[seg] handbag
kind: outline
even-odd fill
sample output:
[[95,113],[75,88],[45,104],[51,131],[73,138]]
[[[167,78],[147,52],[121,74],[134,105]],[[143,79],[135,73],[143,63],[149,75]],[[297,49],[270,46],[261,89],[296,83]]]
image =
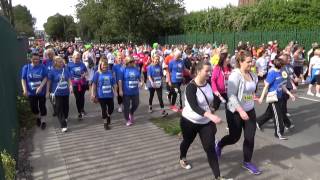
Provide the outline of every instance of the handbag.
[[266,103],[271,103],[278,102],[277,93],[276,91],[270,91],[272,92],[268,92],[266,98]]
[[55,105],[56,102],[55,99],[56,101],[55,96],[56,92],[60,85],[62,81],[64,74],[64,69],[63,67],[62,73],[60,77],[60,79],[54,92],[52,93],[50,93],[49,97],[52,104]]

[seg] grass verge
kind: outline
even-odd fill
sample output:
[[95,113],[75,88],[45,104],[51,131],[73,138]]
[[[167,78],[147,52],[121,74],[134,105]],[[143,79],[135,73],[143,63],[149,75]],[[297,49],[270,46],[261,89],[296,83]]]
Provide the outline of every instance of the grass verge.
[[157,118],[151,118],[150,120],[157,126],[165,131],[165,133],[169,134],[170,135],[177,135],[181,133],[180,124],[180,120],[181,114],[177,113],[173,113],[175,114],[171,114],[164,118],[161,117]]

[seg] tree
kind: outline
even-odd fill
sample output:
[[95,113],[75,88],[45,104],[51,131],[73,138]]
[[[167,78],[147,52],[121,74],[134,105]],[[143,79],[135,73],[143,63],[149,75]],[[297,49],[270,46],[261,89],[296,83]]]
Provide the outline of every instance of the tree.
[[173,33],[180,33],[180,19],[183,15],[185,11],[181,0],[120,0],[102,0],[98,1],[94,0],[82,0],[77,6],[77,16],[79,20],[80,34],[83,39],[89,40],[93,39],[97,40],[102,38],[102,40],[112,42],[122,41],[133,42],[150,42],[156,40],[158,36]]
[[26,6],[16,5],[13,9],[15,20],[15,28],[17,32],[21,33],[21,32],[25,33],[25,35],[29,36],[33,36],[34,34],[34,25],[36,21],[36,19],[32,17],[31,13],[30,12],[27,8]]
[[72,16],[63,16],[59,14],[56,14],[56,15],[48,17],[47,21],[44,25],[45,31],[53,40],[69,41],[73,41],[75,39],[73,38],[77,36],[77,26]]
[[0,5],[2,12],[7,19],[8,19],[10,23],[14,28],[14,16],[12,6],[12,0],[0,0]]

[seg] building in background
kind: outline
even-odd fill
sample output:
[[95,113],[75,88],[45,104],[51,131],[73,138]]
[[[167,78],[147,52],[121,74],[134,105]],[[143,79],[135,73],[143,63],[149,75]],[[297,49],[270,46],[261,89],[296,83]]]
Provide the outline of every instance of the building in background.
[[251,5],[257,2],[259,0],[239,0],[238,5],[238,6]]

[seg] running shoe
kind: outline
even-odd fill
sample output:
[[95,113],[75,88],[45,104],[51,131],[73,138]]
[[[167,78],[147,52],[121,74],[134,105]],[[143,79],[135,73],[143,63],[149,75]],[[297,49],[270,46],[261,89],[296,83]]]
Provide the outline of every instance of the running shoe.
[[315,97],[316,95],[316,97],[320,97],[320,93],[316,93]]
[[307,95],[314,96],[315,94],[310,91],[309,92],[308,90]]
[[171,108],[170,109],[175,112],[179,112],[179,108],[174,105],[173,105],[169,107]]
[[126,126],[131,126],[132,125],[132,121],[131,123],[129,119],[126,124]]
[[83,114],[81,112],[78,116],[78,120],[80,121],[83,120]]
[[256,126],[258,130],[262,131],[262,129],[260,125],[256,122]]
[[279,136],[278,139],[281,140],[288,140],[288,138],[284,136]]
[[288,127],[285,127],[285,131],[286,129],[287,131],[292,129],[296,126],[292,124]]
[[109,123],[104,123],[104,129],[106,130],[110,130],[110,128],[108,124]]
[[249,162],[244,162],[242,166],[242,167],[246,169],[251,173],[257,175],[261,174],[263,172],[257,168],[253,163]]
[[131,123],[132,125],[134,122],[134,116],[131,114],[129,114],[129,120]]
[[151,113],[153,112],[152,107],[150,105],[149,108],[148,112]]
[[36,118],[36,123],[39,128],[41,125],[41,118]]
[[164,110],[162,110],[161,116],[164,117],[168,116],[168,113]]
[[228,178],[220,176],[217,178],[214,179],[217,180],[234,180],[232,178]]
[[64,133],[67,132],[68,128],[67,130],[67,127],[63,128],[60,130]]
[[192,167],[188,162],[186,159],[183,159],[179,161],[181,167],[188,170],[192,168]]
[[215,146],[215,151],[218,158],[218,159],[221,158],[221,152],[222,150],[220,146],[219,145],[220,141],[216,141]]
[[286,115],[287,117],[291,117],[291,114],[290,113],[286,113]]
[[118,111],[120,113],[122,113],[122,108],[123,107],[119,106]]
[[42,130],[46,129],[46,122],[42,122],[41,124],[41,128]]

